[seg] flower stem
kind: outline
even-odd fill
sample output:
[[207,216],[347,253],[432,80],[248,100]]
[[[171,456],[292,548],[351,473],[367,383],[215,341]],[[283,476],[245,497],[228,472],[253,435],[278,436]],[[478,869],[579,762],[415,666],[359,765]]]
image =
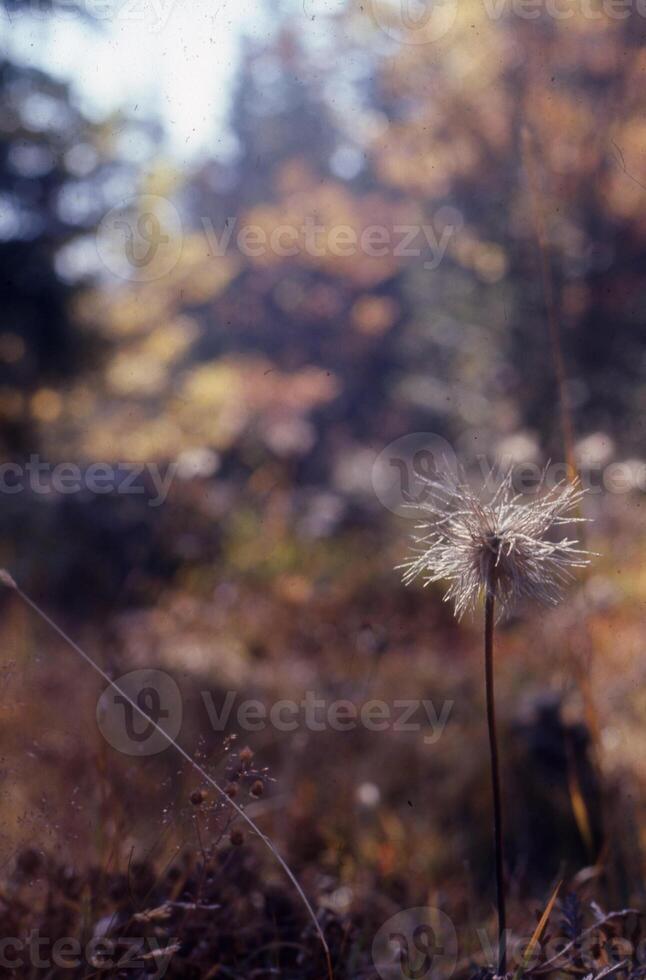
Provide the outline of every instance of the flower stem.
[[500,780],[495,707],[493,661],[494,641],[494,618],[495,596],[492,590],[488,588],[485,603],[485,677],[488,727],[493,797],[494,819],[495,851],[499,954],[498,974],[505,976],[506,971],[506,909],[505,905],[502,815]]

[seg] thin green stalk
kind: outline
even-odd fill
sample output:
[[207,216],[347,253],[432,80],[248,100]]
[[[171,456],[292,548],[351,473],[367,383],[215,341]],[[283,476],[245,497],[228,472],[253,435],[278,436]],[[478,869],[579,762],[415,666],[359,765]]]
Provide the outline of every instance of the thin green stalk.
[[498,946],[499,954],[498,973],[503,976],[506,972],[506,919],[502,815],[501,793],[495,707],[493,662],[494,644],[494,625],[495,597],[492,589],[488,589],[485,602],[485,678],[487,713],[493,797],[497,904],[498,916]]

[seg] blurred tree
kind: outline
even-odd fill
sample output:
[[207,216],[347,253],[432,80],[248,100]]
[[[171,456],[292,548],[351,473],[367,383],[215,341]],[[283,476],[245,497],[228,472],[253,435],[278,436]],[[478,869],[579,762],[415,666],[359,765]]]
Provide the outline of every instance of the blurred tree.
[[[360,500],[362,517],[378,506],[370,482],[370,460],[390,441],[408,432],[440,432],[462,453],[493,453],[521,436],[519,452],[562,458],[546,298],[564,344],[568,392],[579,436],[603,427],[627,451],[636,452],[641,422],[637,323],[644,227],[636,209],[644,192],[639,168],[641,47],[621,60],[628,26],[575,13],[575,21],[531,24],[512,13],[498,18],[469,0],[444,38],[430,44],[383,47],[383,37],[359,6],[312,36],[294,16],[264,42],[245,45],[231,116],[232,156],[212,158],[186,173],[160,154],[129,186],[178,210],[183,225],[170,269],[153,263],[141,277],[103,276],[75,295],[73,337],[90,337],[106,355],[91,366],[86,362],[62,389],[28,392],[50,457],[165,464],[178,460],[181,474],[206,480],[213,493],[196,496],[178,481],[173,492],[202,514],[205,526],[246,499],[293,501],[323,492],[338,519]],[[84,236],[112,204],[109,169],[122,166],[111,124],[69,135],[84,123],[74,114],[71,129],[57,128],[75,144],[61,153],[74,167],[49,177],[61,181],[49,211],[53,285],[68,299]],[[20,415],[28,380],[6,400]],[[170,538],[164,547],[178,553],[182,546]],[[21,348],[8,338],[10,358]],[[152,524],[142,500],[142,522]],[[594,113],[604,104],[602,125]]]
[[[69,86],[0,53],[0,256],[3,272],[0,282],[1,323],[0,328],[0,413],[4,450],[14,453],[38,450],[38,425],[55,422],[62,409],[62,391],[67,381],[97,364],[105,344],[97,332],[81,329],[72,309],[75,297],[97,272],[94,232],[100,218],[134,178],[137,168],[119,157],[116,119],[99,126],[89,122],[77,105]],[[25,4],[6,3],[12,29],[18,29],[27,10]],[[56,3],[39,5],[39,12],[56,16]],[[151,133],[154,128],[148,122],[140,127]],[[120,128],[133,124],[120,119]]]
[[488,4],[461,3],[453,26],[433,45],[401,45],[393,58],[384,62],[379,77],[380,106],[391,122],[383,136],[372,142],[371,153],[383,181],[434,208],[449,205],[464,228],[451,239],[429,316],[408,328],[426,354],[422,365],[431,377],[438,362],[453,390],[457,427],[480,425],[484,443],[524,425],[540,433],[544,446],[561,456],[562,447],[555,404],[558,398],[547,319],[558,324],[565,359],[567,396],[579,435],[601,429],[614,436],[624,452],[635,452],[643,439],[643,332],[635,314],[643,295],[644,224],[641,215],[646,194],[646,171],[637,145],[643,138],[643,19],[636,9],[625,10],[622,17],[572,4],[564,17],[551,17],[546,9],[529,18],[506,6],[494,17]]

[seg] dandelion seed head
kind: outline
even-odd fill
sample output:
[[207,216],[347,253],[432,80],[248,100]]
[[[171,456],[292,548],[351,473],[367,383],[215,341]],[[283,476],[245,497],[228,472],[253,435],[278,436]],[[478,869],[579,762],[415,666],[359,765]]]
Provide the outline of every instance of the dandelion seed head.
[[584,520],[573,515],[585,492],[578,484],[564,481],[544,492],[540,485],[536,496],[528,500],[513,490],[511,469],[485,502],[464,479],[457,479],[448,473],[427,482],[427,499],[417,507],[422,521],[417,528],[412,556],[401,567],[405,584],[420,576],[426,585],[440,581],[449,583],[444,599],[453,603],[458,618],[475,607],[483,594],[490,591],[504,613],[520,599],[530,599],[553,605],[561,599],[565,588],[574,579],[574,570],[589,563],[590,553],[578,547],[578,542],[565,537],[555,542],[547,535],[558,526]]

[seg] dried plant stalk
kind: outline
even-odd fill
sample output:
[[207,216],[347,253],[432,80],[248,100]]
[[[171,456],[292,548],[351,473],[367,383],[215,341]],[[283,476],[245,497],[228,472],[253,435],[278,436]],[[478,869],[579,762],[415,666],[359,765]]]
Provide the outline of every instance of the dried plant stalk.
[[505,903],[503,814],[494,689],[494,637],[496,605],[503,614],[521,599],[531,599],[555,605],[562,596],[565,587],[574,577],[574,570],[589,563],[590,553],[577,547],[577,542],[566,538],[554,542],[548,535],[555,528],[583,518],[569,516],[577,508],[585,492],[576,482],[564,481],[543,493],[544,474],[536,496],[527,503],[513,492],[511,469],[487,502],[483,502],[463,478],[460,482],[447,473],[439,480],[428,482],[429,497],[419,508],[423,522],[419,525],[412,557],[401,566],[407,583],[421,575],[425,585],[440,581],[449,582],[443,599],[453,602],[458,620],[467,610],[475,608],[484,595],[484,639],[485,685],[492,788],[498,928],[498,973],[506,974],[506,907]]

